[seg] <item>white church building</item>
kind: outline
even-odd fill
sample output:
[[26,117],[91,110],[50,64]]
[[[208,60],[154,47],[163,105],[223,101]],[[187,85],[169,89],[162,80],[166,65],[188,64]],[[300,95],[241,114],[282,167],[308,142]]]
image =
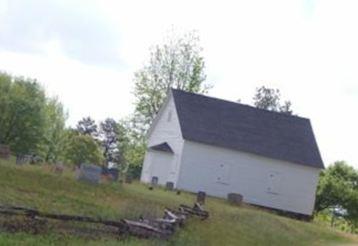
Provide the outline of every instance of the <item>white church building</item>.
[[150,183],[153,178],[158,180],[158,184],[164,185],[168,182],[173,182],[176,188],[192,192],[203,191],[212,196],[226,198],[228,193],[242,193],[245,202],[252,204],[304,215],[311,215],[314,207],[316,188],[320,171],[324,167],[309,119],[260,109],[250,106],[192,93],[172,89],[168,94],[167,99],[155,119],[148,133],[148,147],[145,157],[141,177],[141,182]]

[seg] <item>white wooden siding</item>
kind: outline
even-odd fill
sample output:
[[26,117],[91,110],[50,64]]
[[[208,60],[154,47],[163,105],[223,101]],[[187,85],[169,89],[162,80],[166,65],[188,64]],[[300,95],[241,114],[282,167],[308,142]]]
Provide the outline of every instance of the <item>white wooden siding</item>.
[[303,214],[311,215],[313,210],[316,188],[318,179],[319,169],[309,167],[287,162],[267,158],[251,154],[217,147],[188,141],[185,141],[183,149],[180,174],[177,186],[181,189],[196,192],[200,190],[208,193],[209,195],[226,198],[228,193],[234,192],[242,194],[245,202]]
[[[182,150],[183,142],[179,121],[173,97],[170,93],[166,102],[163,106],[155,120],[147,138],[147,145],[148,147],[166,142],[170,145],[174,153],[174,154],[161,153],[160,151],[147,151],[145,157],[141,177],[141,181],[146,183],[150,182],[154,173],[153,170],[158,170],[158,167],[167,166],[169,173],[166,179],[158,177],[161,184],[165,184],[167,181],[174,182],[174,186],[178,179],[181,154]],[[156,155],[171,155],[170,161],[168,158],[154,157]]]
[[147,153],[148,157],[147,157],[150,164],[151,165],[147,165],[147,167],[146,173],[147,173],[149,178],[156,177],[158,178],[158,184],[163,185],[165,185],[167,181],[173,182],[175,177],[173,174],[173,167],[171,164],[173,161],[174,156],[173,154],[160,151],[151,150]]

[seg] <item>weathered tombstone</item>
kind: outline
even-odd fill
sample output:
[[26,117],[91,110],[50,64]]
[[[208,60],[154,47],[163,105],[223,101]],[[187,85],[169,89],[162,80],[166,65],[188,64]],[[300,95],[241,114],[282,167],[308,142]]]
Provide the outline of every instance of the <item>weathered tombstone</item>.
[[109,169],[106,167],[102,167],[101,174],[107,176],[105,175],[109,175]]
[[21,155],[17,155],[16,158],[16,165],[22,165],[23,163],[23,157]]
[[172,191],[174,188],[174,183],[172,182],[167,182],[166,185],[166,190]]
[[77,179],[80,181],[83,181],[95,184],[98,184],[100,181],[102,169],[101,167],[91,164],[81,164],[81,166],[79,170],[78,177]]
[[56,163],[53,170],[54,170],[54,173],[59,174],[59,175],[63,173],[64,169],[64,165],[61,163]]
[[119,170],[116,168],[110,168],[108,171],[108,172],[110,175],[113,181],[117,181],[119,177]]
[[10,152],[11,154],[10,147],[7,145],[0,145],[0,158],[7,159],[11,158],[10,157]]
[[130,175],[126,175],[125,181],[127,184],[131,184],[132,182],[132,176]]
[[112,181],[112,177],[110,173],[109,174],[109,169],[106,167],[100,167],[102,168],[101,173],[101,181],[105,182],[109,182]]
[[235,193],[229,193],[227,196],[227,198],[229,202],[230,203],[236,205],[241,205],[243,200],[243,196],[241,194]]
[[21,165],[29,163],[29,162],[31,158],[31,156],[27,155],[17,155],[16,158],[16,163],[17,165]]
[[197,194],[197,202],[200,204],[205,204],[206,193],[202,191],[199,191]]
[[151,185],[154,186],[158,185],[158,178],[159,177],[153,176],[151,181]]
[[40,162],[41,162],[41,158],[38,156],[34,154],[32,155],[30,155],[29,158],[29,163],[32,164],[36,164]]

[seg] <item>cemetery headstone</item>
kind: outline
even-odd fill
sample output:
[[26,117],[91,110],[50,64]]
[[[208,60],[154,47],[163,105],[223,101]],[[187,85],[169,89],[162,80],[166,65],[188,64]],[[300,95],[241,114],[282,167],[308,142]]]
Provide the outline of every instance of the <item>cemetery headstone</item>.
[[64,170],[64,165],[61,163],[56,163],[54,167],[54,172],[57,174],[62,174]]
[[109,174],[109,170],[108,167],[103,167],[105,166],[101,167],[101,181],[105,182],[112,181],[112,177],[110,173]]
[[132,182],[132,176],[130,175],[126,175],[125,181],[127,184],[131,184]]
[[76,178],[80,181],[83,181],[88,182],[94,184],[98,184],[100,181],[102,169],[101,167],[91,164],[81,164],[78,175],[78,178]]
[[23,164],[23,160],[21,155],[16,155],[16,165],[22,165]]
[[229,193],[227,197],[227,198],[229,202],[230,203],[236,205],[241,205],[243,200],[243,196],[241,194],[235,193]]
[[174,188],[174,183],[172,182],[167,182],[166,185],[166,189],[170,191],[172,191]]
[[34,155],[29,155],[29,160],[30,164],[37,164],[43,162],[43,160],[40,156],[33,154]]
[[205,204],[206,193],[202,191],[199,191],[197,194],[197,202],[202,205]]
[[109,173],[109,169],[106,167],[102,167],[101,174],[104,175],[108,175]]
[[158,178],[159,177],[153,176],[151,181],[151,185],[154,186],[158,185]]
[[11,154],[10,147],[7,145],[0,145],[0,158],[7,159],[11,158],[10,157],[10,152]]
[[108,171],[111,176],[111,177],[113,181],[117,181],[119,177],[119,170],[116,168],[110,168]]
[[17,165],[21,165],[29,163],[31,159],[31,156],[29,155],[17,155],[16,158],[16,163]]

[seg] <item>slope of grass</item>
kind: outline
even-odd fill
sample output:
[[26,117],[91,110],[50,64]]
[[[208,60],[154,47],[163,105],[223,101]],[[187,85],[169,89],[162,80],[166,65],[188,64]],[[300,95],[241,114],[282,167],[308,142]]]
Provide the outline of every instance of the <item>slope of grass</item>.
[[[358,244],[357,237],[332,230],[314,223],[301,222],[283,217],[247,206],[237,207],[227,204],[224,200],[212,198],[207,199],[206,209],[210,211],[211,217],[206,221],[191,219],[186,226],[167,241],[151,240],[142,240],[134,238],[120,239],[122,238],[104,237],[91,239],[71,234],[56,233],[56,230],[41,234],[18,233],[0,232],[0,245],[224,245],[350,245]],[[130,218],[135,218],[142,214],[146,216],[160,216],[165,206],[176,208],[180,203],[192,204],[195,198],[192,194],[183,192],[179,195],[161,189],[149,190],[141,184],[103,184],[96,186],[78,182],[74,178],[74,174],[69,171],[59,176],[51,172],[50,168],[43,166],[25,166],[17,167],[10,161],[0,160],[0,204],[19,205],[36,208],[42,211],[93,216],[111,219]]]

